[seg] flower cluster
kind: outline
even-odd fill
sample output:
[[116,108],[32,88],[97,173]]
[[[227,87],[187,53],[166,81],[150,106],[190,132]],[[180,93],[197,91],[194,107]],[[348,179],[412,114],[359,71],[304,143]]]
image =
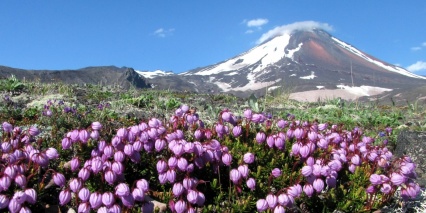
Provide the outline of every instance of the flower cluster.
[[[66,205],[70,203],[72,197],[79,197],[78,212],[89,212],[93,209],[102,212],[122,212],[123,208],[133,208],[139,202],[143,208],[149,208],[149,205],[145,205],[145,195],[149,189],[149,184],[147,180],[143,179],[136,180],[136,187],[131,187],[126,181],[125,175],[126,171],[126,162],[140,163],[141,157],[141,151],[151,152],[154,148],[154,140],[159,135],[165,132],[165,128],[161,126],[161,122],[153,118],[147,123],[143,123],[127,128],[120,128],[110,142],[101,139],[100,132],[102,128],[102,124],[98,122],[93,122],[89,131],[85,129],[69,131],[62,141],[62,148],[66,150],[81,146],[86,146],[90,143],[97,145],[91,151],[90,159],[85,159],[75,156],[70,160],[69,165],[71,172],[78,175],[67,182],[63,174],[59,173],[55,173],[53,177],[55,184],[63,189],[59,195],[60,205]],[[103,191],[95,190],[90,190],[86,183],[91,178],[99,177],[109,185],[112,191],[108,190]]]
[[[40,131],[35,126],[22,130],[6,122],[2,124],[0,195],[0,209],[8,208],[10,212],[31,212],[30,205],[37,203],[37,190],[43,190],[44,180],[52,182],[56,188],[59,205],[74,208],[79,212],[121,212],[137,208],[145,212],[155,211],[147,196],[162,190],[171,212],[196,212],[201,208],[229,208],[236,202],[247,204],[245,211],[263,211],[284,212],[303,202],[321,197],[321,201],[314,205],[323,205],[341,194],[337,200],[356,197],[369,200],[356,201],[362,206],[355,210],[368,210],[384,201],[399,188],[403,198],[407,200],[415,197],[421,189],[416,182],[415,165],[409,157],[394,159],[390,150],[386,147],[388,136],[392,134],[392,128],[387,128],[375,138],[364,135],[360,128],[345,130],[342,126],[323,123],[296,120],[294,115],[288,115],[286,119],[273,119],[272,115],[245,110],[240,117],[227,109],[220,111],[218,120],[206,126],[194,109],[182,104],[167,121],[152,118],[127,127],[118,127],[113,132],[108,123],[90,122],[83,127],[65,130],[58,145],[63,149],[58,152],[54,147],[44,147],[43,139],[38,135]],[[44,109],[44,115],[50,116],[55,102],[48,102]],[[44,177],[40,182],[35,181],[35,175]],[[344,211],[344,205],[336,205],[331,208],[341,207]],[[59,159],[65,162],[52,162]],[[352,187],[350,191],[344,187]],[[344,184],[350,181],[350,186]],[[229,191],[222,188],[229,187]]]
[[28,205],[35,204],[37,200],[37,192],[30,183],[37,174],[38,168],[48,168],[50,160],[56,160],[59,156],[58,151],[52,147],[42,150],[35,146],[36,136],[40,133],[37,127],[33,126],[24,131],[19,127],[13,127],[11,123],[4,122],[2,125],[3,132],[1,146],[1,151],[2,155],[0,160],[2,168],[0,179],[0,209],[8,208],[10,212],[31,212]]

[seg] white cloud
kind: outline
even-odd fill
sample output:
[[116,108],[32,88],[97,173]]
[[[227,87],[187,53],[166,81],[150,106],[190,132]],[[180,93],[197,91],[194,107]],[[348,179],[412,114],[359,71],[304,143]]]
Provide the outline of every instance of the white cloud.
[[258,39],[256,43],[259,44],[273,37],[280,35],[287,34],[285,33],[290,33],[295,30],[303,30],[322,29],[328,31],[333,31],[333,27],[330,25],[326,23],[322,23],[314,21],[304,21],[302,22],[296,22],[291,24],[279,26],[265,33]]
[[253,19],[246,22],[248,28],[249,27],[260,27],[268,23],[269,21],[268,19],[260,18],[256,19]]
[[412,72],[414,72],[424,70],[426,70],[426,62],[422,61],[417,61],[417,62],[405,68],[409,71]]
[[420,47],[411,47],[412,52],[413,51],[417,51],[423,49]]
[[250,34],[254,32],[254,31],[250,29],[245,32],[246,34]]
[[174,30],[175,29],[171,28],[166,30],[164,28],[160,28],[156,30],[152,33],[155,35],[159,37],[162,37],[163,38],[167,36],[171,35]]

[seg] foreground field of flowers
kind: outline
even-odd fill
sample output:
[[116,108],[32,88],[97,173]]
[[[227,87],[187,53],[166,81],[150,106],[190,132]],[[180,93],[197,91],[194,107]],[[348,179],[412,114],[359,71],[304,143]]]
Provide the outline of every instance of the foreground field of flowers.
[[[408,156],[394,159],[390,145],[395,143],[393,126],[378,125],[374,128],[352,125],[348,122],[341,122],[313,119],[306,115],[294,113],[271,115],[253,104],[239,111],[222,108],[206,119],[194,107],[179,103],[174,99],[168,102],[168,115],[143,118],[118,116],[107,101],[103,101],[94,108],[73,105],[60,100],[50,100],[41,108],[28,109],[19,116],[15,114],[16,108],[9,96],[5,96],[1,116],[4,120],[1,127],[0,212],[43,212],[49,206],[57,206],[57,210],[64,212],[71,208],[78,212],[156,212],[156,201],[167,204],[166,212],[330,212],[337,210],[347,212],[369,212],[379,209],[393,201],[394,193],[399,193],[405,202],[420,194],[420,187],[416,182],[415,165]],[[142,102],[148,106],[149,101],[137,99],[138,105]]]

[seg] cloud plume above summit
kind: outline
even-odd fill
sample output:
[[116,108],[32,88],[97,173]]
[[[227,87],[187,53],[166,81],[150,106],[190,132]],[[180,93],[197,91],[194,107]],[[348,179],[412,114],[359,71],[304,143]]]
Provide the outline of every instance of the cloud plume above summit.
[[333,31],[333,27],[327,23],[322,23],[314,21],[305,21],[301,22],[297,22],[290,24],[280,26],[273,28],[275,29],[270,30],[262,35],[256,42],[256,44],[259,44],[273,37],[281,35],[288,33],[290,33],[295,30],[303,30],[322,29],[328,31]]

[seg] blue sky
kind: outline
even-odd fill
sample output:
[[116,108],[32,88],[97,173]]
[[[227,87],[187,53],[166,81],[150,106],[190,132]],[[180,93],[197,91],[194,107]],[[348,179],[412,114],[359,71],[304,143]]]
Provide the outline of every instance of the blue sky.
[[26,69],[75,69],[91,66],[111,65],[132,67],[138,70],[157,70],[172,71],[177,73],[212,64],[222,61],[248,50],[254,46],[264,34],[276,27],[304,21],[313,21],[328,27],[332,35],[381,60],[407,68],[418,74],[426,75],[426,1],[387,1],[383,0],[367,1],[294,1],[274,0],[264,1],[238,0],[196,1],[192,0],[184,1],[84,1],[80,0],[66,1],[18,1],[6,0],[0,2],[0,65]]

